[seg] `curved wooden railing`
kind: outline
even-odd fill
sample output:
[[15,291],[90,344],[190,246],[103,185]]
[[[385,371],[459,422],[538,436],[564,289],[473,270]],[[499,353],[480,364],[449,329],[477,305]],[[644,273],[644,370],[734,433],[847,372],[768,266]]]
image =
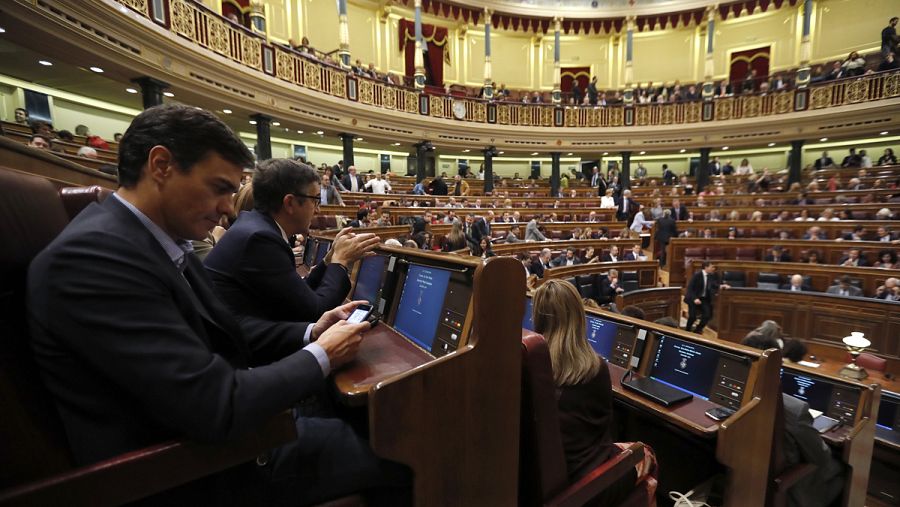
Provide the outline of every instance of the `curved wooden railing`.
[[[885,72],[816,84],[810,88],[743,95],[706,100],[675,103],[603,106],[565,106],[553,104],[519,104],[420,92],[416,90],[358,76],[333,63],[282,45],[269,43],[264,37],[229,21],[201,4],[187,0],[169,0],[165,2],[152,2],[148,0],[116,0],[165,29],[233,61],[292,84],[336,97],[378,108],[417,115],[485,124],[539,127],[617,127],[674,125],[764,117],[876,101],[900,96],[900,72]],[[465,111],[457,117],[453,114],[455,108]]]

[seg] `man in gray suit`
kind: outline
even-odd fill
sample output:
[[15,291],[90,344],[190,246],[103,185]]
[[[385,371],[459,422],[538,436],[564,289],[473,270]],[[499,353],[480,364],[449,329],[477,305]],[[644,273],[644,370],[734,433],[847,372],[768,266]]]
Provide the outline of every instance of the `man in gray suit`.
[[547,239],[541,232],[538,227],[539,226],[537,218],[533,218],[526,225],[525,237],[525,241],[547,241]]
[[841,278],[838,284],[830,286],[827,290],[828,295],[829,294],[844,296],[851,296],[858,297],[862,296],[862,290],[859,288],[851,285],[851,278],[845,274]]

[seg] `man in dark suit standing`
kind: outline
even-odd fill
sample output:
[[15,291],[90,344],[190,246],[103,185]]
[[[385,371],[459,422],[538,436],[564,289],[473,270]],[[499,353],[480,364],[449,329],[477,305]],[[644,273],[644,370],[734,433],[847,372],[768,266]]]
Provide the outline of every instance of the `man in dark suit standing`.
[[364,192],[364,185],[363,178],[357,174],[357,170],[355,166],[350,166],[346,175],[342,179],[343,186],[350,192]]
[[665,267],[666,259],[666,252],[667,246],[671,238],[678,236],[677,222],[672,217],[672,210],[668,209],[663,209],[663,216],[656,220],[656,230],[655,237],[660,246],[661,253],[660,256],[660,265]]
[[[190,240],[202,240],[223,214],[233,213],[232,195],[238,188],[243,168],[253,165],[253,157],[238,137],[211,113],[192,107],[171,104],[149,108],[136,117],[119,144],[119,190],[100,204],[89,205],[31,264],[28,276],[28,306],[33,349],[48,390],[54,397],[77,464],[86,465],[176,437],[205,441],[223,441],[256,430],[262,422],[292,408],[297,401],[322,393],[330,371],[352,360],[368,323],[351,324],[344,321],[357,304],[351,303],[327,313],[317,323],[273,322],[251,317],[235,318],[216,296],[204,270],[190,248]],[[247,463],[169,492],[155,502],[162,505],[241,504],[263,501],[271,505],[313,504],[379,485],[408,483],[400,468],[375,456],[368,444],[340,419],[295,417],[299,439],[268,453],[268,470],[263,473],[255,463]]]
[[639,210],[639,206],[638,202],[631,198],[631,191],[627,189],[622,192],[622,196],[618,200],[616,206],[616,216],[617,220],[630,223],[633,217]]
[[[688,305],[689,315],[685,329],[700,334],[713,315],[713,300],[720,287],[724,289],[731,288],[726,284],[721,284],[716,274],[716,266],[710,261],[703,261],[701,270],[694,274],[688,284],[685,293],[684,302]],[[696,327],[692,326],[698,318],[698,313],[699,317]]]
[[815,170],[821,170],[835,166],[833,160],[828,155],[828,151],[823,151],[822,156],[816,160],[814,164]]
[[672,208],[670,208],[672,217],[675,221],[685,221],[689,219],[689,214],[686,206],[682,204],[679,199],[673,199]]
[[444,196],[448,195],[448,187],[446,183],[441,176],[436,177],[429,183],[428,188],[433,196],[434,195]]
[[707,169],[709,175],[718,175],[722,174],[722,165],[719,160],[718,157],[714,157],[712,161],[708,165]]
[[218,294],[235,315],[248,315],[275,321],[314,321],[327,311],[339,306],[349,293],[351,285],[348,273],[354,262],[379,245],[380,239],[372,233],[354,234],[350,227],[338,232],[329,255],[312,269],[309,279],[305,282],[296,271],[294,257],[288,238],[293,235],[308,235],[310,223],[318,208],[316,197],[320,189],[319,176],[310,166],[288,159],[270,159],[259,163],[253,180],[254,210],[242,213],[205,259],[204,264]]

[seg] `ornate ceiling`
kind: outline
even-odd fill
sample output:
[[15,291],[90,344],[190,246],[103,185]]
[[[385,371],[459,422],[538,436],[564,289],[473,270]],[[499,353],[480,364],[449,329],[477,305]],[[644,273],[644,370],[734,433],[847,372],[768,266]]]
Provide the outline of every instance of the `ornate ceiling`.
[[454,0],[453,3],[465,6],[479,8],[489,8],[496,12],[531,16],[546,17],[585,18],[589,19],[615,17],[630,15],[642,15],[668,13],[707,7],[711,2],[704,0]]

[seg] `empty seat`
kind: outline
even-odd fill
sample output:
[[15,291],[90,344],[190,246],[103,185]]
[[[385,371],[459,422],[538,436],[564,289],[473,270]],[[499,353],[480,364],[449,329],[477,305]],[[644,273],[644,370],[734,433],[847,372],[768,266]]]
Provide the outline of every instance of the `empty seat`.
[[721,247],[708,247],[706,250],[706,259],[721,260],[725,259],[725,249]]
[[576,282],[575,285],[579,292],[582,298],[596,299],[597,295],[595,287],[597,283],[596,278],[598,274],[589,274],[587,275],[579,275],[575,277]]
[[684,260],[686,269],[690,267],[694,260],[700,260],[704,259],[705,255],[705,249],[701,247],[691,247],[685,249],[685,260]]
[[763,289],[779,289],[782,282],[781,275],[777,273],[765,272],[759,272],[757,279],[757,287]]
[[742,271],[724,271],[723,276],[723,282],[728,285],[735,287],[746,287],[746,274]]
[[624,271],[620,273],[620,280],[622,288],[627,292],[639,289],[640,286],[637,271]]
[[739,247],[736,251],[735,259],[739,261],[755,261],[759,260],[758,253],[758,249],[753,247]]

